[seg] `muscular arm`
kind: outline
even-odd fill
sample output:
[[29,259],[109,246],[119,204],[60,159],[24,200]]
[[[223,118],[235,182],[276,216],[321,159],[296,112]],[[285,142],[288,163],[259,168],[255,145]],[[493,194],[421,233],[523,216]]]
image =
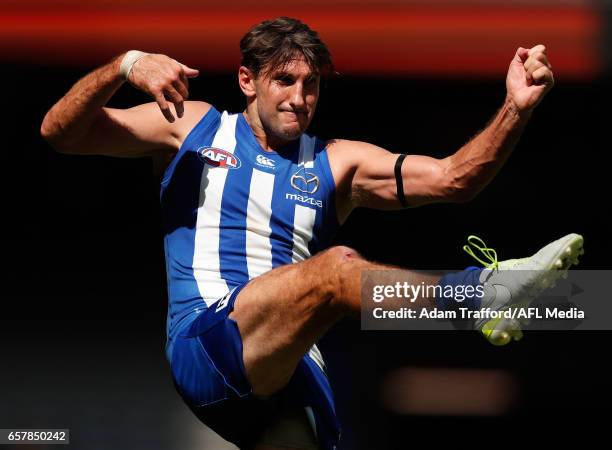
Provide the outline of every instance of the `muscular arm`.
[[[133,71],[130,77],[134,85],[155,97],[157,103],[148,103],[124,110],[109,108],[104,106],[125,81],[119,70],[123,54],[109,63],[90,73],[76,83],[47,113],[41,126],[41,134],[57,151],[65,153],[136,157],[176,152],[184,136],[210,107],[206,102],[182,102],[187,96],[186,86],[177,82],[187,80],[180,70],[180,64],[163,55],[150,55],[150,60],[145,64],[157,64],[146,73]],[[178,87],[170,92],[164,89],[162,76],[166,76],[166,82]],[[172,71],[170,65],[178,66],[175,73],[163,73]]]
[[507,98],[503,105],[486,128],[455,153],[448,158],[446,173],[451,189],[452,200],[468,200],[472,198],[486,187],[499,171],[508,158],[515,147],[531,115],[531,111],[521,112],[511,99]]
[[120,55],[108,64],[92,72],[77,82],[47,113],[41,126],[41,134],[57,151],[79,151],[79,145],[91,130],[92,126],[103,114],[103,107],[124,82],[119,73],[119,65],[124,55]]
[[[458,202],[470,199],[486,186],[498,172],[516,144],[527,121],[527,116],[520,116],[512,105],[506,102],[487,127],[454,154],[444,159],[440,159],[419,155],[408,155],[402,165],[402,176],[404,193],[409,204],[415,206],[438,202]],[[337,181],[344,177],[345,197],[352,207],[362,206],[379,209],[396,209],[401,207],[398,197],[394,168],[398,155],[377,146],[363,142],[337,140],[329,143],[328,148],[330,161]]]
[[[401,171],[404,191],[408,205],[415,206],[438,202],[460,202],[470,200],[491,181],[501,168],[517,143],[533,109],[552,86],[553,79],[543,46],[537,46],[530,50],[519,48],[511,64],[506,82],[508,93],[503,105],[486,128],[451,156],[441,159],[409,154],[404,161]],[[393,209],[401,207],[397,194],[394,166],[398,156],[372,144],[350,141],[332,141],[327,145],[333,173],[338,189],[338,206],[340,218],[346,217],[352,208],[359,206],[381,209]]]

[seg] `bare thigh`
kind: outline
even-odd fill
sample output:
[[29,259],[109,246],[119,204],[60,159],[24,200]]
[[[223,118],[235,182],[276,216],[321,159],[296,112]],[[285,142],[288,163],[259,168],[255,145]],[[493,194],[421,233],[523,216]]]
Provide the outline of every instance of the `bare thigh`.
[[355,261],[360,260],[356,252],[346,247],[334,247],[303,262],[280,267],[252,280],[238,295],[230,317],[237,322],[243,342],[243,357],[248,379],[255,395],[266,396],[278,391],[288,382],[301,358],[324,333],[348,311],[342,296],[343,273]]
[[[429,275],[395,267],[369,262],[360,257],[357,252],[347,247],[339,246],[329,249],[305,261],[277,268],[252,280],[239,293],[230,317],[237,321],[243,343],[243,356],[247,377],[255,395],[266,396],[276,392],[287,384],[301,358],[324,333],[339,319],[348,314],[358,317],[361,309],[361,272],[366,269],[384,270],[391,269],[388,281],[408,281],[414,284],[424,283],[437,284],[439,275]],[[419,298],[413,307],[432,302],[431,298]],[[406,306],[403,300],[397,307]]]

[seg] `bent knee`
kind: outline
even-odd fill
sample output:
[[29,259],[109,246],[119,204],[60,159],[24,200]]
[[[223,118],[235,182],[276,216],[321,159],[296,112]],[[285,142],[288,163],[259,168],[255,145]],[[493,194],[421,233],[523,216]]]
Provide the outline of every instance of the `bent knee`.
[[355,260],[361,259],[361,257],[357,251],[347,246],[340,245],[329,248],[325,253],[332,258],[335,262],[339,263],[343,263]]

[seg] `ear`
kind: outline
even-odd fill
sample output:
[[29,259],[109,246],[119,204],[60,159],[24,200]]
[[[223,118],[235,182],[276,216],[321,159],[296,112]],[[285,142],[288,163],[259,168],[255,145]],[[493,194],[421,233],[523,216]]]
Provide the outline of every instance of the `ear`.
[[240,88],[247,98],[252,98],[256,94],[255,85],[255,78],[252,72],[248,68],[244,66],[240,66],[238,73],[238,79]]

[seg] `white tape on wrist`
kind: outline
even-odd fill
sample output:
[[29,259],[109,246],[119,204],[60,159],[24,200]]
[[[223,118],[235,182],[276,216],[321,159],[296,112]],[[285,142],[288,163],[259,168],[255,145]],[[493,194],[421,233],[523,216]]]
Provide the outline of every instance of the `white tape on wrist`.
[[136,50],[129,50],[125,55],[120,65],[120,73],[127,81],[134,65],[137,61],[143,57],[148,55],[149,53],[144,52]]

